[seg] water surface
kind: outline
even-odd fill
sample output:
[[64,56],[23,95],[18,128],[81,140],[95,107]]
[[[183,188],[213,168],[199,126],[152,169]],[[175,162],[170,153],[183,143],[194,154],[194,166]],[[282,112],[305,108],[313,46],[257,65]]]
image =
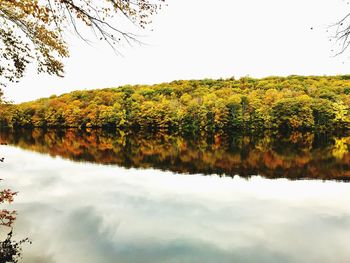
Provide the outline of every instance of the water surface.
[[[227,139],[217,137],[212,140],[187,141],[183,138],[165,137],[139,137],[138,141],[125,137],[90,133],[79,135],[78,130],[60,133],[33,131],[23,134],[1,133],[1,140],[11,145],[0,146],[0,156],[5,156],[5,162],[0,164],[1,183],[3,188],[9,188],[19,192],[13,204],[7,207],[17,210],[18,216],[14,224],[14,240],[20,240],[29,236],[33,244],[23,243],[23,262],[137,262],[327,262],[349,262],[348,241],[350,237],[350,189],[346,179],[349,174],[348,137],[332,137],[318,142],[314,135],[302,135],[293,142],[282,141],[279,147],[276,139],[236,138],[241,144],[227,143]],[[251,168],[240,176],[232,176],[245,168]],[[271,162],[266,156],[266,148],[273,158]],[[298,178],[312,178],[315,180],[289,180]],[[292,177],[293,168],[298,174]],[[213,173],[230,176],[220,177]],[[7,231],[2,228],[3,238]],[[181,171],[192,175],[177,173]],[[272,180],[265,177],[280,178]],[[307,171],[315,171],[313,175]]]

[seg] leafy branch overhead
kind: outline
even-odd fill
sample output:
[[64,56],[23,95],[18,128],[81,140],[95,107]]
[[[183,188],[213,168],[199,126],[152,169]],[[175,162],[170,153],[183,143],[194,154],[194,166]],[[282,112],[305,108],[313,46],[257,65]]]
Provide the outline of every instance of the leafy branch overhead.
[[350,43],[350,13],[349,13],[335,24],[332,26],[336,28],[335,32],[334,37],[337,42],[339,46],[338,48],[337,55],[344,53],[345,50],[349,47]]
[[61,59],[69,56],[69,50],[63,34],[67,29],[72,28],[83,39],[85,38],[78,28],[82,25],[91,29],[99,39],[105,40],[108,44],[114,48],[122,41],[130,42],[137,41],[135,35],[124,31],[120,28],[114,25],[113,18],[119,15],[124,16],[133,23],[144,29],[151,21],[151,16],[155,14],[161,7],[165,0],[49,0],[41,1],[37,0],[0,0],[0,84],[4,85],[8,81],[15,82],[23,76],[28,65],[33,62],[37,63],[38,72],[45,72],[53,75],[62,76],[64,72],[64,66]]

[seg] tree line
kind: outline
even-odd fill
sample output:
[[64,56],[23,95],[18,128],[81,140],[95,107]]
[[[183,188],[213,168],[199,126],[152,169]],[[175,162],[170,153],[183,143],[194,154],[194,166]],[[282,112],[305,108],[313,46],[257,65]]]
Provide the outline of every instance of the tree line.
[[194,134],[202,132],[210,133],[217,132],[272,130],[314,130],[329,131],[350,129],[350,74],[340,76],[306,76],[270,77],[259,79],[249,77],[224,79],[182,80],[154,85],[128,85],[115,88],[92,90],[76,91],[58,96],[53,96],[19,104],[0,104],[0,126],[17,127],[75,127],[82,128],[99,127],[112,129],[161,130]]

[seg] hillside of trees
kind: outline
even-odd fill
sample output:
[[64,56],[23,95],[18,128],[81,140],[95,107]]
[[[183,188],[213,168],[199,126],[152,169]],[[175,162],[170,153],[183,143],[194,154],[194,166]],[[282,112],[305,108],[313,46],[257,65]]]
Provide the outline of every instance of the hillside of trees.
[[97,127],[117,129],[160,130],[176,131],[182,133],[196,134],[202,132],[216,132],[270,130],[310,130],[325,131],[344,130],[350,128],[350,74],[341,76],[307,76],[271,77],[260,79],[245,77],[238,80],[233,79],[206,80],[183,80],[153,85],[139,85],[105,89],[76,91],[66,94],[39,99],[35,101],[18,104],[1,104],[0,109],[0,125],[12,127]]

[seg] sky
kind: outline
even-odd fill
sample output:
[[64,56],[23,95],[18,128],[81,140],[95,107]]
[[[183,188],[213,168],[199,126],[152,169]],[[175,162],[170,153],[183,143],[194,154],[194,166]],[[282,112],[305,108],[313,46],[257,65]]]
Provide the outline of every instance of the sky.
[[[254,77],[298,75],[327,75],[348,74],[350,70],[350,51],[340,56],[334,57],[334,43],[329,41],[331,34],[328,30],[330,25],[342,18],[350,9],[346,1],[342,0],[219,0],[214,1],[204,0],[167,0],[168,5],[153,18],[153,23],[146,31],[142,31],[140,39],[145,45],[122,46],[118,49],[123,55],[117,55],[111,48],[97,41],[90,46],[71,34],[67,34],[67,41],[70,46],[71,57],[65,60],[65,77],[61,78],[42,74],[38,75],[34,67],[28,70],[25,77],[17,84],[12,84],[4,89],[6,99],[18,103],[52,95],[58,95],[75,90],[80,90],[113,87],[128,84],[152,84],[181,79],[226,78],[248,76]],[[140,33],[136,27],[135,32]]]

